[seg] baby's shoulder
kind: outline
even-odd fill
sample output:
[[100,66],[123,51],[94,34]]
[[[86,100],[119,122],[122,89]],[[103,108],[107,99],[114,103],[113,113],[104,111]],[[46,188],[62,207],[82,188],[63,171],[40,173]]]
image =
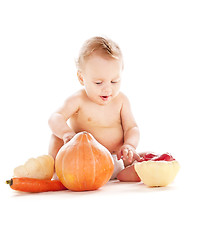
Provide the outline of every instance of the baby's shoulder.
[[67,106],[71,105],[74,106],[79,106],[81,104],[83,96],[82,95],[81,91],[82,90],[78,91],[67,97],[64,101],[64,105]]
[[84,95],[82,91],[83,90],[80,90],[67,97],[65,101],[77,101],[75,102],[80,101],[83,99]]
[[120,92],[118,96],[118,99],[117,100],[123,104],[130,102],[129,101],[128,97],[122,92]]

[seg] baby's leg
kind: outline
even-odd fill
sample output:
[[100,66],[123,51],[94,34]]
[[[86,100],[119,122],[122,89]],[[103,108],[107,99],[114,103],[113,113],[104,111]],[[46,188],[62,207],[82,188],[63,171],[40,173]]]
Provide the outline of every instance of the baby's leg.
[[140,182],[141,180],[135,170],[134,165],[135,164],[133,164],[129,166],[120,171],[117,176],[117,179],[121,181],[128,182]]
[[59,138],[53,134],[52,133],[50,141],[49,146],[48,154],[52,156],[55,160],[57,154],[59,150],[64,144],[63,140]]

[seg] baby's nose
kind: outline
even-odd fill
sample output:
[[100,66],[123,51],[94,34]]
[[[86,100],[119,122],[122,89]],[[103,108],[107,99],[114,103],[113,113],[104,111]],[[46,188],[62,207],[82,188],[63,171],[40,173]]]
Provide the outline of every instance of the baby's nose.
[[104,86],[102,90],[104,94],[105,92],[105,95],[108,95],[112,93],[112,89],[110,85],[108,84],[104,85]]
[[110,89],[106,89],[102,91],[104,93],[102,94],[106,96],[111,95],[112,91]]

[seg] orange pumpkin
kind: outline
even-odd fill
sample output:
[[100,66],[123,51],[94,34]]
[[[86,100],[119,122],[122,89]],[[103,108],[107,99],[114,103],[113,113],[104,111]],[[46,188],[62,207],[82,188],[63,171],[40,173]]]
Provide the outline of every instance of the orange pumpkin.
[[56,157],[55,166],[57,176],[65,187],[71,190],[76,191],[95,190],[106,184],[111,177],[114,169],[113,159],[109,151],[103,146],[98,142],[95,139],[90,133],[86,132],[80,132],[74,136],[71,140],[60,149]]

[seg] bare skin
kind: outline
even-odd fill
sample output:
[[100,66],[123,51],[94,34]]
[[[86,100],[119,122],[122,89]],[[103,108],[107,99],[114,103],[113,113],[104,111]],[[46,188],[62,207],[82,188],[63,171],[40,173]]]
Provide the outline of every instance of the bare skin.
[[49,118],[49,125],[52,131],[52,135],[49,147],[49,154],[55,158],[57,153],[64,143],[68,142],[77,133],[83,131],[88,131],[104,146],[113,154],[117,154],[118,159],[123,158],[125,168],[118,174],[117,178],[122,181],[141,181],[135,171],[133,164],[134,160],[139,160],[140,157],[136,150],[139,140],[139,130],[132,113],[130,104],[128,99],[120,90],[122,67],[122,62],[123,61],[103,56],[100,52],[94,52],[85,62],[83,69],[78,71],[78,80],[84,88],[66,99],[65,103]]

